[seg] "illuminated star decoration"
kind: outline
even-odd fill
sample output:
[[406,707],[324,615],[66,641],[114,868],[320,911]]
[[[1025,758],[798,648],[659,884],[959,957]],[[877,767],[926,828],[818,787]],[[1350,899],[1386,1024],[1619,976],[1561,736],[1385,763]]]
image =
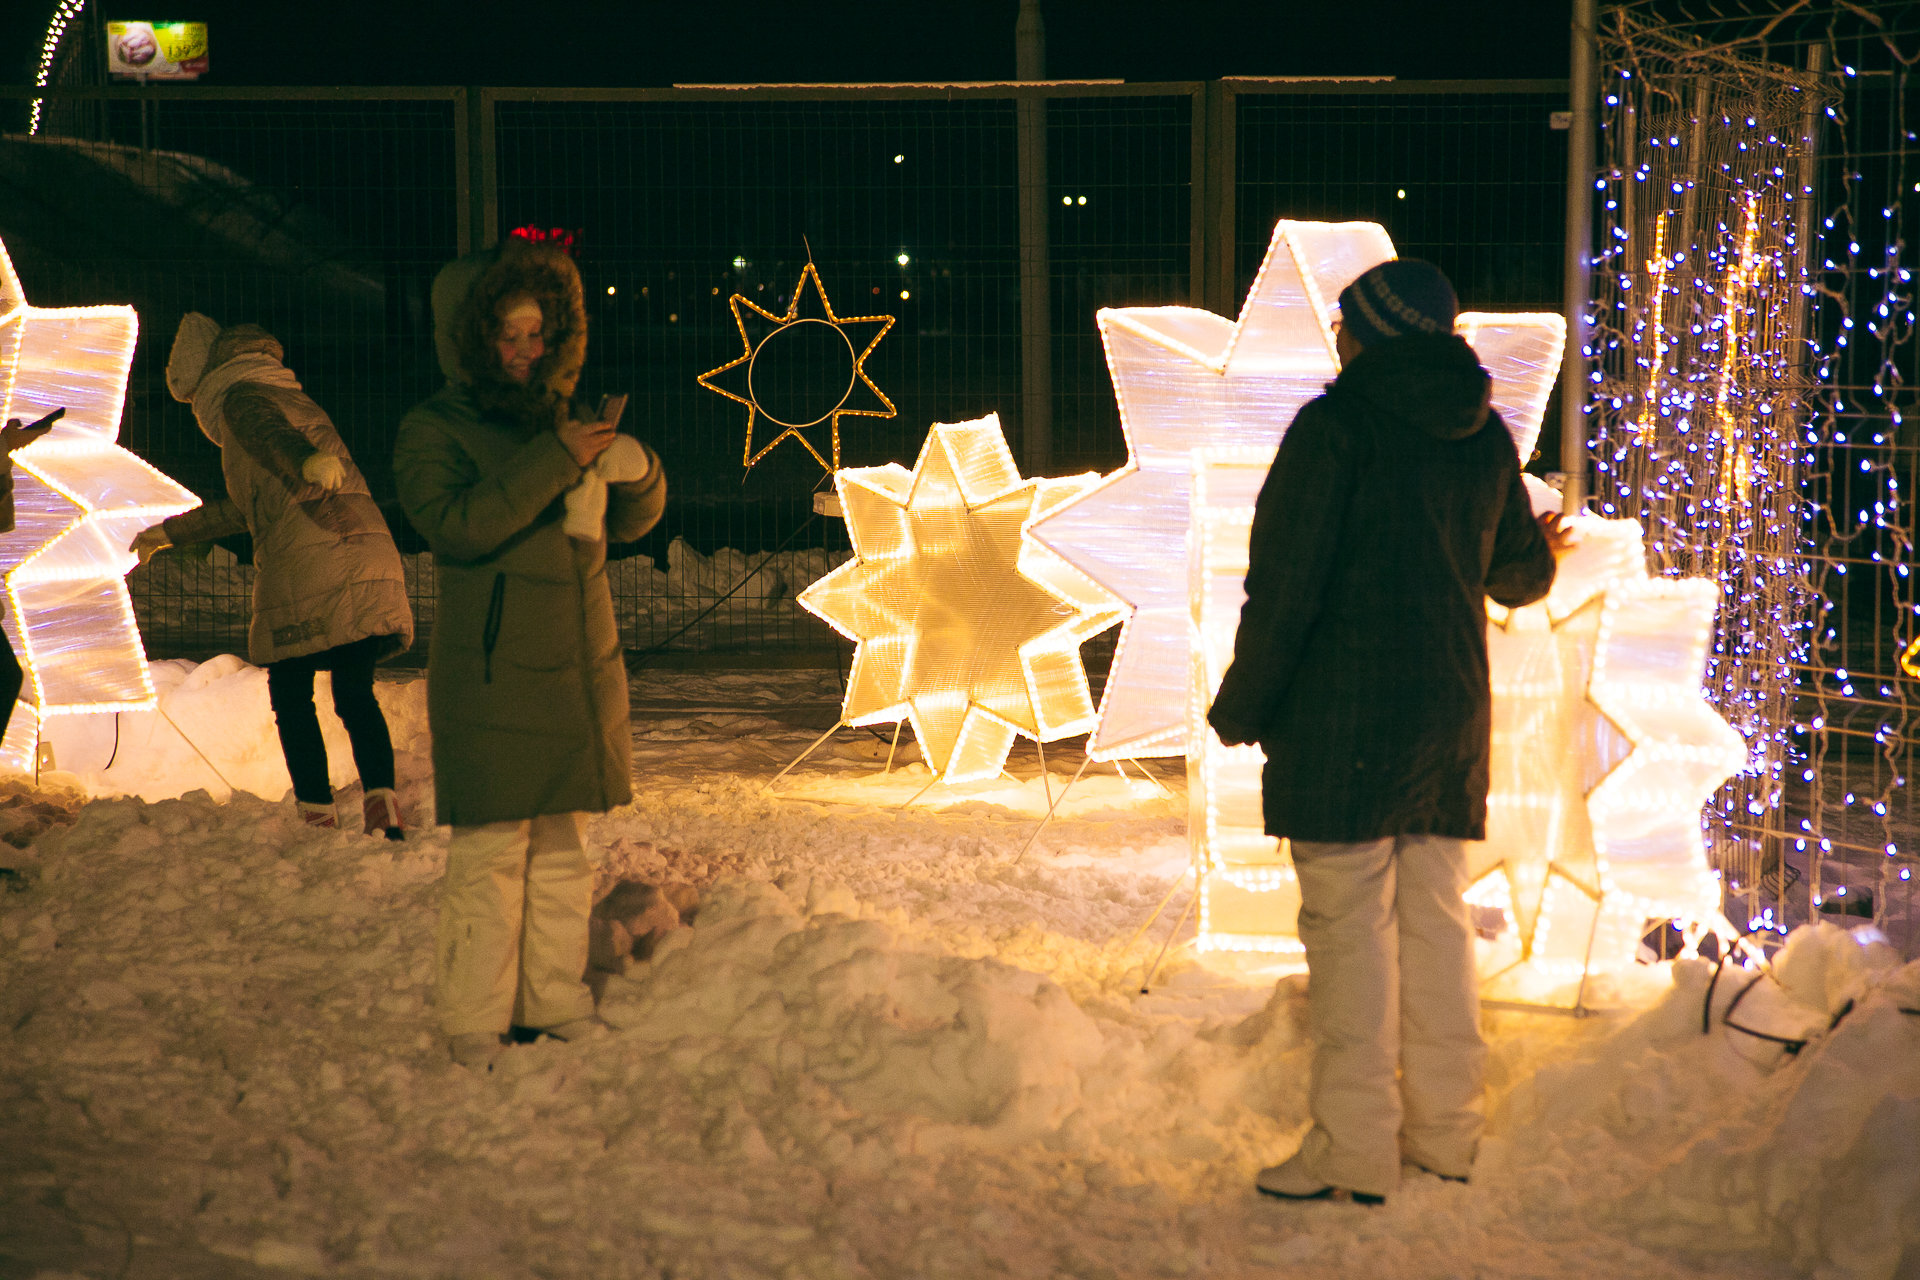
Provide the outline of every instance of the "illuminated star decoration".
[[127,546],[137,531],[200,504],[194,495],[116,443],[137,331],[137,316],[130,306],[42,308],[29,305],[4,247],[0,250],[0,418],[30,422],[61,406],[67,412],[47,436],[13,455],[15,529],[0,535],[0,567],[8,592],[6,627],[28,679],[0,749],[0,766],[32,771],[43,718],[56,714],[151,708],[156,697],[123,576],[138,562]]
[[[895,321],[889,316],[836,316],[815,265],[810,260],[802,271],[784,315],[774,315],[739,293],[728,300],[743,344],[743,352],[734,359],[697,377],[699,384],[746,407],[748,418],[742,464],[749,469],[783,440],[794,439],[829,473],[840,468],[840,419],[849,416],[893,418],[896,406],[865,373],[865,361]],[[807,325],[829,326],[844,345],[849,365],[845,387],[832,402],[808,407],[806,420],[784,421],[769,412],[755,389],[756,365],[781,337]],[[825,457],[805,431],[824,422],[829,424],[828,452]],[[880,407],[847,407],[861,386],[870,391]],[[779,430],[756,448],[755,423],[762,417]],[[810,283],[824,318],[811,314],[812,308],[803,306]],[[863,332],[874,325],[862,342],[849,329]]]
[[1532,1002],[1572,1004],[1585,974],[1631,966],[1648,920],[1675,919],[1710,928],[1720,919],[1720,885],[1709,867],[1699,816],[1705,804],[1747,762],[1747,743],[1706,701],[1701,688],[1720,590],[1713,578],[1654,579],[1646,573],[1640,523],[1578,515],[1571,522],[1581,541],[1560,562],[1553,590],[1543,602],[1510,611],[1490,605],[1489,654],[1494,695],[1488,839],[1469,846],[1469,902],[1476,910],[1484,995]]
[[934,425],[911,472],[897,464],[841,470],[834,477],[856,557],[803,591],[798,602],[857,644],[843,706],[843,721],[853,725],[909,720],[931,770],[949,784],[999,775],[1016,734],[1043,742],[1088,731],[1095,716],[1079,646],[1120,619],[1119,603],[1026,534],[1031,521],[1097,482],[1092,474],[1061,479],[1021,479],[995,415],[971,422]]
[[[1366,269],[1396,257],[1390,238],[1380,224],[1280,221],[1237,321],[1187,306],[1103,309],[1098,318],[1128,448],[1128,462],[1087,494],[1035,525],[1035,536],[1125,602],[1130,611],[1110,671],[1089,753],[1095,759],[1184,754],[1188,747],[1186,712],[1189,678],[1189,583],[1184,566],[1193,451],[1254,448],[1271,454],[1300,406],[1318,394],[1338,372],[1333,326],[1339,292]],[[1558,315],[1463,313],[1456,323],[1494,377],[1493,401],[1528,456],[1564,345],[1564,323]]]

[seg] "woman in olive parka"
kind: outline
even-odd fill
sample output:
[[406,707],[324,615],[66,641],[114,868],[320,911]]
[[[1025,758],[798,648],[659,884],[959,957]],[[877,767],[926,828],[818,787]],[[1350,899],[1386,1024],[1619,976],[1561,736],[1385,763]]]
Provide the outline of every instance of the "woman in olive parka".
[[[593,1026],[593,998],[584,983],[592,874],[582,840],[584,815],[626,804],[632,796],[628,681],[605,571],[607,541],[637,539],[656,523],[665,501],[665,476],[654,454],[572,404],[586,353],[586,316],[578,270],[558,247],[513,240],[459,260],[443,269],[432,286],[437,350],[449,383],[402,420],[393,460],[403,508],[436,555],[437,605],[429,656],[429,699],[438,821],[452,825],[437,952],[437,989],[441,1023],[457,1062],[488,1065],[514,1024],[568,1038]],[[605,516],[594,537],[568,534],[568,494],[604,484]]]

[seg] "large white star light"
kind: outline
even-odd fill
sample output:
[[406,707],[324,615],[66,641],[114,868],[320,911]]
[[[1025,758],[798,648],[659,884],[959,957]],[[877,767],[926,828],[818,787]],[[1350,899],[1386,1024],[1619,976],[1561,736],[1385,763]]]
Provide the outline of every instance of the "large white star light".
[[[1339,291],[1364,271],[1397,255],[1380,224],[1280,221],[1237,321],[1187,306],[1105,309],[1097,314],[1130,457],[1122,468],[1035,525],[1035,536],[1126,603],[1128,613],[1088,750],[1095,759],[1184,754],[1188,746],[1186,711],[1189,677],[1189,589],[1185,555],[1194,450],[1263,450],[1269,458],[1296,411],[1338,373],[1333,327]],[[1530,455],[1564,344],[1564,322],[1558,315],[1462,313],[1457,328],[1473,344],[1494,377],[1494,399],[1524,456]]]
[[1485,996],[1565,1006],[1581,1002],[1586,976],[1631,966],[1648,920],[1675,919],[1710,928],[1720,921],[1720,884],[1707,862],[1700,812],[1718,789],[1747,763],[1746,742],[1705,700],[1701,686],[1719,589],[1712,579],[1654,579],[1647,574],[1639,522],[1578,515],[1571,521],[1581,541],[1561,561],[1553,589],[1545,601],[1510,612],[1490,605],[1489,656],[1494,695],[1488,839],[1470,847],[1468,900],[1475,910]]
[[0,244],[0,419],[34,420],[59,407],[67,411],[49,435],[13,455],[15,528],[0,535],[0,571],[7,585],[6,629],[28,678],[0,748],[0,767],[29,772],[35,767],[42,719],[55,714],[151,708],[156,698],[123,575],[138,562],[127,547],[138,530],[198,505],[196,496],[116,443],[139,321],[131,306],[40,308],[29,305],[4,246]]
[[995,414],[973,422],[934,425],[911,472],[897,464],[839,470],[834,478],[856,557],[803,591],[798,602],[857,643],[843,706],[843,722],[858,725],[909,720],[931,770],[949,784],[995,777],[1017,734],[1042,742],[1089,731],[1095,716],[1079,646],[1120,619],[1119,602],[1029,536],[1028,524],[1095,483],[1093,474],[1061,479],[1021,479]]

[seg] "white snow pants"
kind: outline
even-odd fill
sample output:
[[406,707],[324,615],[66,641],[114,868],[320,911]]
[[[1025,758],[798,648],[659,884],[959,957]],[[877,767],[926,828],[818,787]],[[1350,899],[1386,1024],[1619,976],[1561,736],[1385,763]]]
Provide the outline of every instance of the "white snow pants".
[[1316,1045],[1308,1097],[1313,1126],[1300,1150],[1309,1171],[1332,1186],[1384,1196],[1397,1187],[1402,1159],[1442,1175],[1467,1176],[1484,1122],[1484,1064],[1470,918],[1462,897],[1467,885],[1464,841],[1439,836],[1405,835],[1366,843],[1291,843],[1301,894],[1298,928],[1308,960],[1310,1022]]
[[593,1015],[595,1002],[583,981],[588,959],[588,923],[592,902],[593,872],[584,847],[582,815],[570,813],[474,826],[455,826],[450,843],[438,933],[436,995],[442,1030],[449,1036],[480,1032],[506,1032],[511,1024],[543,1029]]

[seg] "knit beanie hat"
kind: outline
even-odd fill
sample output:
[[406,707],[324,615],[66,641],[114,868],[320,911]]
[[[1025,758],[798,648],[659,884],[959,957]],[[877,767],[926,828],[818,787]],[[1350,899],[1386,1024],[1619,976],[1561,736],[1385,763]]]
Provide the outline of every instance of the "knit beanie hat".
[[1458,309],[1456,294],[1443,272],[1430,262],[1417,259],[1399,259],[1375,265],[1350,284],[1339,295],[1342,325],[1365,348],[1396,338],[1416,334],[1451,334]]

